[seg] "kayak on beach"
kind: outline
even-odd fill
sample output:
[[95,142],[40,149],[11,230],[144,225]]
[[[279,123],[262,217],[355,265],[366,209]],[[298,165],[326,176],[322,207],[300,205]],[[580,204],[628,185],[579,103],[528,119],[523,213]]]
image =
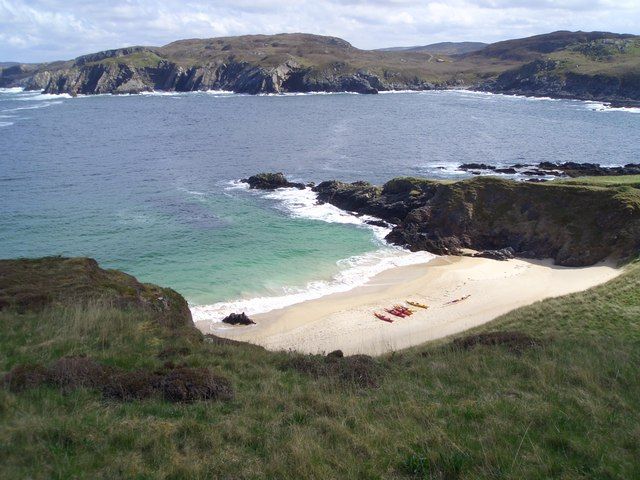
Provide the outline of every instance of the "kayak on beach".
[[429,307],[428,305],[412,301],[406,301],[406,303],[412,306],[424,309],[428,309]]
[[461,302],[461,301],[465,300],[470,297],[470,294],[469,294],[467,295],[466,295],[457,299],[452,300],[448,302],[444,303],[444,305],[449,305]]
[[391,323],[393,323],[393,319],[391,319],[391,318],[376,312],[374,312],[374,314],[378,319]]

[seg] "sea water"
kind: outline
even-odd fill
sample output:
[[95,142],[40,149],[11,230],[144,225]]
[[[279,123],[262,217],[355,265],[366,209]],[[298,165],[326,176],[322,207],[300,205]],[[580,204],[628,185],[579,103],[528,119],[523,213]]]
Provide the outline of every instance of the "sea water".
[[318,205],[312,190],[252,191],[237,180],[262,171],[282,171],[292,180],[306,182],[332,179],[383,182],[398,175],[462,178],[467,174],[456,169],[463,162],[480,162],[498,165],[547,161],[572,161],[619,165],[640,161],[640,112],[636,109],[611,109],[599,103],[503,96],[458,91],[390,94],[374,96],[345,94],[261,96],[234,95],[227,92],[171,93],[120,96],[104,95],[73,98],[8,89],[0,90],[0,258],[54,255],[95,257],[104,267],[123,269],[144,281],[172,287],[188,298],[196,318],[216,320],[233,311],[256,313],[358,286],[385,268],[428,261],[432,256],[426,253],[414,254],[384,243],[387,230],[326,204]]

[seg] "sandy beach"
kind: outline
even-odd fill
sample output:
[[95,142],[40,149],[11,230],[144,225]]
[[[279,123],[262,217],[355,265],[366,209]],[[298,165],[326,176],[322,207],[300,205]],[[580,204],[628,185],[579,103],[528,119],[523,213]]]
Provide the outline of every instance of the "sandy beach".
[[[557,267],[549,260],[528,260],[518,259],[503,261],[466,257],[439,257],[428,263],[397,268],[383,272],[363,286],[347,292],[330,295],[252,317],[257,325],[232,327],[221,323],[201,322],[195,323],[203,332],[258,344],[272,350],[293,350],[310,353],[318,353],[341,349],[347,354],[362,353],[375,355],[416,345],[463,331],[490,321],[511,310],[544,299],[584,290],[614,278],[623,271],[608,263],[580,268]],[[428,310],[418,309],[411,317],[399,318],[386,314],[395,320],[392,324],[378,319],[373,314],[407,300],[417,301],[429,305]],[[464,300],[451,304],[446,303],[467,296]]]

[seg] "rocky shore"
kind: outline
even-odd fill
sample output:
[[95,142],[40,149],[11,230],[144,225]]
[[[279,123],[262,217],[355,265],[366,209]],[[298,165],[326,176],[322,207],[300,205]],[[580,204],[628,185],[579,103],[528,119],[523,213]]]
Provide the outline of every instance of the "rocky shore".
[[181,92],[221,90],[247,94],[272,94],[292,92],[349,92],[373,94],[383,91],[464,88],[497,93],[602,101],[617,106],[640,106],[640,77],[637,51],[640,46],[640,37],[606,32],[560,32],[494,43],[471,53],[445,55],[416,51],[388,51],[360,50],[342,39],[308,34],[254,35],[234,37],[182,40],[160,47],[136,46],[103,51],[78,57],[72,60],[38,64],[12,64],[0,69],[0,87],[21,87],[50,94],[131,94],[152,91],[172,91]]
[[574,72],[565,72],[566,66],[562,61],[548,59],[535,61],[505,72],[493,79],[473,87],[475,90],[514,95],[599,101],[608,103],[615,107],[640,107],[640,71],[628,75],[620,76]]
[[607,187],[554,183],[541,184],[498,179],[493,177],[479,177],[456,182],[442,182],[416,178],[396,178],[379,187],[366,182],[347,183],[336,181],[325,181],[314,187],[320,202],[327,202],[350,212],[375,216],[393,225],[393,229],[386,239],[390,242],[416,251],[423,250],[438,254],[461,255],[465,249],[484,251],[502,250],[501,254],[487,252],[486,256],[516,255],[527,258],[552,258],[557,265],[570,266],[588,266],[608,258],[628,260],[640,253],[640,191],[631,187]]
[[560,163],[542,162],[537,165],[520,163],[511,165],[504,167],[499,167],[482,163],[466,163],[459,166],[458,169],[476,175],[496,173],[499,174],[506,174],[519,175],[532,178],[538,181],[546,181],[545,177],[567,177],[571,178],[587,176],[607,176],[640,175],[640,164],[627,164],[623,166],[601,166],[601,164],[568,162]]

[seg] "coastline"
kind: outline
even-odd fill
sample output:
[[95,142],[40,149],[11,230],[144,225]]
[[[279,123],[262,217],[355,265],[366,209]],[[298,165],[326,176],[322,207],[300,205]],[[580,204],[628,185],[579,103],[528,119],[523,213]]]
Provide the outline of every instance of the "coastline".
[[[523,92],[499,91],[488,89],[480,89],[472,84],[466,86],[446,87],[438,87],[430,89],[415,89],[381,90],[376,93],[383,95],[388,94],[416,94],[432,92],[448,92],[471,93],[482,95],[493,95],[534,100],[544,100],[559,101],[564,100],[581,102],[594,106],[593,111],[615,111],[635,113],[640,112],[640,101],[636,100],[607,97],[599,97],[561,94],[563,95],[556,95],[550,92],[543,93],[533,92]],[[227,90],[191,90],[187,91],[154,89],[135,93],[113,93],[115,92],[88,94],[47,93],[42,89],[26,89],[22,87],[0,87],[0,93],[21,93],[45,95],[49,98],[81,98],[105,96],[125,97],[130,96],[173,96],[189,94],[205,94],[220,97],[264,96],[269,97],[287,97],[325,95],[369,95],[371,94],[352,91],[290,91],[274,93],[246,93]]]
[[[523,260],[498,261],[481,258],[441,256],[427,263],[393,268],[377,275],[364,285],[349,291],[332,294],[252,317],[256,324],[248,327],[232,327],[224,324],[201,321],[195,323],[201,331],[223,337],[258,344],[270,350],[293,350],[305,353],[321,353],[341,349],[346,354],[362,353],[376,355],[413,346],[461,332],[488,322],[509,311],[544,299],[584,290],[612,279],[623,272],[611,263],[601,263],[588,267],[572,268],[554,266],[551,260]],[[392,324],[374,318],[373,313],[409,299],[428,304],[429,310],[417,309],[415,314],[407,318],[396,318]],[[448,306],[444,303],[466,296],[466,300]]]

